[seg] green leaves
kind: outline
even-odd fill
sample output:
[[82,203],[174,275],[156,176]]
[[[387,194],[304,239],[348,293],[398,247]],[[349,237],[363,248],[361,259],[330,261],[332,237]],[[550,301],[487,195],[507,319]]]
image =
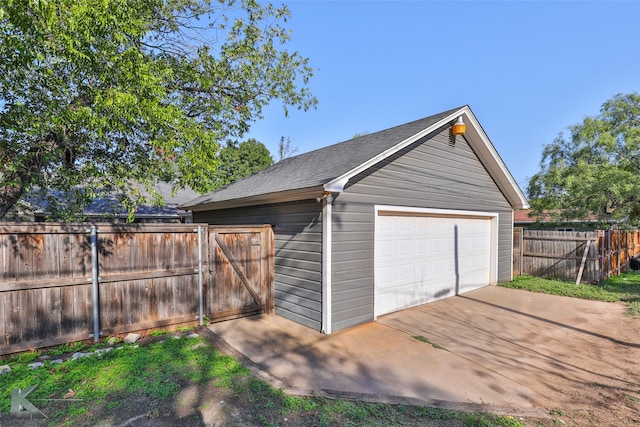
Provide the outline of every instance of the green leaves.
[[632,225],[637,224],[640,220],[640,95],[635,93],[626,95],[619,94],[603,104],[600,115],[592,117],[586,117],[582,123],[570,127],[570,137],[566,138],[561,134],[555,141],[544,148],[540,171],[530,181],[528,189],[533,208],[537,210],[554,209],[563,218],[573,219],[595,214],[600,220],[613,220]]
[[244,177],[261,170],[273,164],[273,160],[267,148],[261,143],[254,139],[250,139],[242,142],[238,145],[230,144],[220,150],[220,164],[215,174],[213,175],[214,181],[211,185],[212,189],[228,185]]
[[[118,195],[135,212],[135,197],[132,193],[138,182],[148,187],[159,179],[172,181],[176,187],[190,186],[201,191],[212,189],[210,176],[219,168],[218,148],[242,136],[272,100],[280,100],[284,107],[312,108],[317,102],[305,86],[312,73],[307,59],[284,49],[290,34],[281,26],[289,15],[288,9],[251,1],[163,0],[74,0],[17,2],[0,0],[0,127],[0,217],[33,187],[64,194]],[[53,205],[48,206],[52,218],[72,218]],[[65,204],[79,208],[87,200],[84,196]]]

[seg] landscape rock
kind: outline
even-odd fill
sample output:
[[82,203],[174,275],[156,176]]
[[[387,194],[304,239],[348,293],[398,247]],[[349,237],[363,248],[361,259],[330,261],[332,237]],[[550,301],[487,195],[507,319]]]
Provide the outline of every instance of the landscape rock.
[[11,371],[11,367],[8,365],[3,365],[1,366],[0,367],[0,375],[7,373]]
[[142,335],[134,333],[130,333],[125,337],[124,342],[127,343],[134,343],[138,341]]
[[44,363],[42,362],[34,362],[29,364],[28,363],[29,368],[33,370],[44,366]]
[[107,347],[105,348],[96,350],[95,353],[98,356],[102,355],[103,353],[107,353],[114,349],[112,348],[114,347]]
[[72,355],[72,360],[76,360],[76,359],[90,356],[93,353],[87,353],[77,352]]

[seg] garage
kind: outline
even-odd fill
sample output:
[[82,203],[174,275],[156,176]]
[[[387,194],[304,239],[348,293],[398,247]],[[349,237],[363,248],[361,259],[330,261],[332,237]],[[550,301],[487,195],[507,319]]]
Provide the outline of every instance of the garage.
[[[512,279],[513,211],[528,206],[526,199],[469,107],[463,106],[285,159],[262,171],[199,198],[181,207],[193,211],[195,221],[218,225],[270,224],[274,232],[274,297],[276,314],[313,329],[329,334],[375,320],[381,315]],[[453,135],[455,123],[466,123],[464,134]]]
[[482,212],[392,207],[376,207],[374,260],[375,304],[374,311],[377,316],[470,291],[496,282],[497,214]]

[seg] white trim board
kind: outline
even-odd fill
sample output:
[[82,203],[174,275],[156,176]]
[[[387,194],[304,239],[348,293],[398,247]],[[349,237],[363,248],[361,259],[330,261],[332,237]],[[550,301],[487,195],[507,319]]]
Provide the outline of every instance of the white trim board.
[[332,216],[333,196],[330,194],[323,199],[322,220],[323,233],[322,240],[322,322],[321,331],[326,334],[332,334],[332,295],[331,297],[332,289]]

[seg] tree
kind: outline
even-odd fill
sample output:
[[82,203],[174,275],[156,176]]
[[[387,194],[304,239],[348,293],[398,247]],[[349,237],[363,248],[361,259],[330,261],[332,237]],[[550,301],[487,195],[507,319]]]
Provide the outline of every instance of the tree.
[[240,145],[229,144],[221,150],[219,155],[220,159],[218,170],[214,178],[215,180],[213,187],[218,188],[232,183],[244,177],[264,169],[273,164],[273,159],[268,149],[261,143],[254,139],[250,139],[239,144]]
[[284,136],[281,136],[279,143],[278,150],[278,162],[286,158],[293,156],[298,150],[299,148],[291,146],[292,142],[290,137],[285,138]]
[[604,103],[598,115],[585,118],[582,123],[569,127],[570,135],[567,139],[562,133],[550,144],[544,148],[539,172],[531,178],[528,189],[532,207],[536,210],[551,209],[563,218],[584,218],[589,214],[595,214],[600,220],[612,219],[629,224],[637,224],[640,219],[640,95],[636,93],[625,95],[619,94]]
[[0,218],[28,192],[65,194],[65,201],[49,197],[50,205],[46,207],[54,217],[72,218],[91,200],[104,194],[117,195],[132,211],[143,194],[137,189],[141,183],[149,190],[158,179],[168,180],[178,188],[188,185],[200,193],[210,190],[211,180],[206,177],[218,169],[218,149],[228,141],[242,136],[272,100],[281,100],[286,114],[289,107],[307,110],[317,103],[307,88],[307,81],[313,75],[307,59],[284,49],[290,34],[282,27],[290,14],[285,6],[279,8],[252,0],[40,0],[24,1],[0,0]]
[[369,132],[365,131],[357,133],[351,138],[353,139],[365,136],[369,134]]

